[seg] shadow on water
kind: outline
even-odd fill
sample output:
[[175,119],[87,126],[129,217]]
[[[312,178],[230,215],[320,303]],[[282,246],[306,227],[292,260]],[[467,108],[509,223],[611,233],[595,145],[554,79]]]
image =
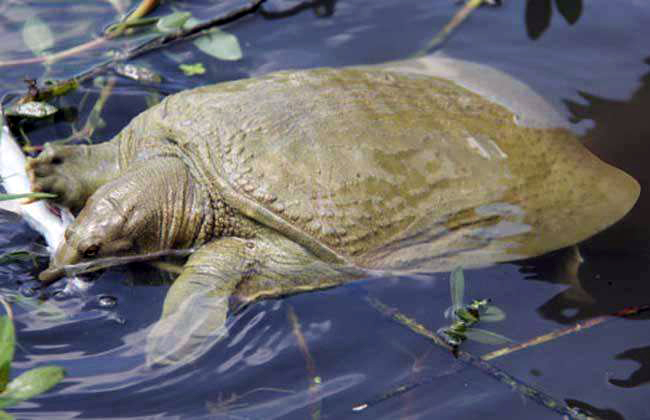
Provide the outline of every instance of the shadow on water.
[[[571,324],[598,316],[611,314],[624,308],[650,304],[650,228],[647,217],[650,212],[650,195],[642,193],[636,205],[626,217],[614,226],[575,247],[561,250],[542,257],[520,263],[520,271],[530,280],[566,284],[570,287],[554,296],[537,309],[544,318],[563,324]],[[586,100],[585,104],[567,101],[574,122],[593,120],[594,126],[585,134],[585,142],[592,151],[613,165],[623,169],[639,181],[643,192],[650,190],[650,169],[647,164],[650,159],[650,120],[647,113],[650,108],[650,71],[641,78],[641,85],[627,101],[612,100],[581,92],[580,96]],[[616,359],[636,362],[639,366],[627,375],[611,377],[608,382],[616,387],[630,388],[646,386],[650,381],[650,341],[646,340],[647,345],[628,349],[611,356]],[[610,410],[588,409],[602,418],[620,419],[624,417]],[[650,315],[646,313],[626,318],[625,322],[650,319]]]
[[[650,196],[642,193],[635,206],[625,218],[605,231],[580,244],[579,254],[575,249],[562,250],[544,257],[526,261],[521,270],[532,279],[552,281],[571,284],[572,288],[559,295],[540,308],[540,312],[547,318],[563,323],[569,323],[595,316],[614,312],[625,306],[646,304],[650,295],[650,280],[644,281],[650,273],[650,225],[646,219],[650,211]],[[611,164],[623,169],[639,181],[644,192],[650,189],[650,171],[646,163],[650,158],[650,121],[647,117],[647,111],[650,107],[650,72],[641,78],[642,84],[628,101],[616,101],[581,93],[587,102],[586,106],[569,100],[568,105],[575,123],[586,119],[593,120],[595,124],[585,135],[585,144],[596,154]],[[577,309],[571,317],[562,315],[568,307]],[[581,257],[585,260],[581,265],[578,261]],[[580,297],[584,298],[581,306]]]

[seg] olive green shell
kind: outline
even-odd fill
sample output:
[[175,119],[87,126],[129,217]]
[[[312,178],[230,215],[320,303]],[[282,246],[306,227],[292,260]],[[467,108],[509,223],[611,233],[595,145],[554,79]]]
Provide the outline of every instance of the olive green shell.
[[518,126],[512,112],[447,80],[420,75],[371,69],[322,69],[277,72],[266,76],[203,87],[173,95],[135,119],[130,128],[147,131],[148,139],[125,145],[123,155],[133,156],[161,144],[161,138],[180,150],[199,180],[243,214],[274,228],[328,261],[342,262],[369,269],[403,271],[438,271],[460,264],[471,266],[532,256],[578,242],[614,223],[632,207],[640,191],[635,180],[593,156],[566,128],[546,129]]

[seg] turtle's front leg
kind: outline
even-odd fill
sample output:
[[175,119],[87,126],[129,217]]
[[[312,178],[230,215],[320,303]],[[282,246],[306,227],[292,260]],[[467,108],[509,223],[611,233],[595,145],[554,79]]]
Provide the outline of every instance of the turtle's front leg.
[[147,338],[146,347],[147,365],[191,362],[201,355],[213,345],[227,334],[225,324],[228,312],[228,301],[241,277],[242,268],[249,259],[244,241],[236,238],[225,238],[205,245],[195,252],[188,260],[181,274],[175,281],[166,295],[160,320],[155,323]]
[[118,146],[114,141],[95,145],[58,145],[47,143],[43,151],[35,158],[28,159],[27,166],[27,171],[31,179],[33,191],[53,193],[57,195],[55,201],[69,208],[75,212],[79,211],[90,196],[101,186],[119,175]]
[[203,246],[190,257],[181,274],[171,287],[166,297],[161,318],[153,327],[147,339],[146,354],[148,364],[190,362],[203,354],[227,334],[226,322],[231,295],[244,303],[261,298],[270,297],[334,286],[357,278],[365,274],[361,270],[335,266],[320,260],[302,247],[279,234],[261,227],[253,239],[230,237],[218,239]]

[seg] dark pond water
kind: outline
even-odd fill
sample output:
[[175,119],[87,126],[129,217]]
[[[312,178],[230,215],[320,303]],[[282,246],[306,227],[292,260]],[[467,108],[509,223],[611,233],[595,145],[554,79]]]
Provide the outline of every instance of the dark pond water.
[[[447,352],[378,313],[363,300],[369,295],[397,308],[434,330],[446,324],[443,314],[450,304],[448,274],[363,281],[344,287],[256,303],[234,317],[229,338],[194,363],[180,367],[146,368],[142,345],[146,330],[159,316],[167,285],[145,285],[153,274],[124,270],[102,274],[88,291],[49,300],[46,308],[39,311],[24,305],[15,306],[19,346],[14,365],[15,373],[49,362],[66,367],[68,377],[54,391],[9,410],[15,417],[28,419],[109,418],[145,418],[302,419],[306,418],[425,419],[491,418],[548,419],[561,416],[525,398],[483,372],[454,360]],[[650,3],[646,0],[588,1],[576,25],[568,25],[555,8],[550,26],[536,41],[527,36],[524,1],[505,1],[504,7],[478,9],[444,47],[445,54],[494,66],[528,83],[556,106],[585,138],[585,143],[603,159],[631,173],[643,185],[641,199],[626,219],[578,247],[585,262],[577,264],[576,249],[562,250],[540,258],[466,272],[466,299],[489,297],[508,314],[506,320],[485,327],[520,342],[582,321],[650,301],[650,225],[645,217],[649,214],[650,162]],[[166,79],[161,85],[144,85],[119,77],[101,115],[106,124],[91,135],[94,141],[107,140],[160,93],[166,94],[198,85],[256,75],[278,69],[375,63],[403,58],[421,48],[459,9],[452,1],[425,2],[344,0],[327,2],[333,14],[319,17],[310,7],[296,13],[254,14],[226,27],[240,40],[244,55],[241,61],[217,61],[184,42],[144,56],[136,62],[150,65]],[[597,326],[493,360],[493,364],[527,384],[603,419],[650,419],[650,320],[644,315],[627,318],[613,318]],[[114,6],[129,5],[129,1],[3,1],[0,5],[1,59],[32,57],[20,34],[25,20],[36,15],[49,24],[55,35],[54,51],[90,40],[117,18]],[[55,122],[26,125],[24,129],[34,144],[65,137],[82,127],[102,88],[88,82],[78,92],[59,99],[57,105],[68,110]],[[66,78],[103,60],[107,49],[102,47],[45,67],[39,64],[1,68],[0,87],[4,93],[23,91],[22,78]],[[34,285],[35,268],[29,263],[0,265],[0,292],[9,296]],[[168,1],[156,13],[165,14],[173,7],[206,19],[240,6],[246,2]],[[1,252],[39,240],[21,220],[4,215],[0,229]],[[314,365],[309,367],[287,317],[293,312],[298,318]],[[376,399],[409,382],[421,385],[354,413],[351,408]],[[176,62],[204,63],[206,74],[185,76]],[[479,356],[495,347],[469,341],[463,349]],[[290,9],[298,3],[287,1],[267,4],[267,11]],[[106,295],[116,298],[116,305],[104,305]],[[321,385],[313,386],[313,376],[319,376]],[[123,40],[110,46],[123,49]]]

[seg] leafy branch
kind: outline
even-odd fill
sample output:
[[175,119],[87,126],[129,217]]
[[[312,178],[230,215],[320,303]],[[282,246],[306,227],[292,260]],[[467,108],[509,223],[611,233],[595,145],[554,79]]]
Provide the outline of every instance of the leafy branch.
[[[470,366],[477,368],[491,377],[514,390],[524,397],[570,419],[581,420],[588,420],[592,418],[565,404],[542,391],[527,384],[489,363],[485,360],[472,354],[454,347],[421,324],[393,308],[372,297],[367,297],[366,300],[369,305],[383,314],[414,332],[426,338],[436,345],[453,353],[458,360]],[[355,406],[352,410],[358,412],[387,399],[411,390],[418,386],[418,384],[407,384],[376,399]]]
[[[172,27],[169,32],[164,32],[151,39],[118,54],[109,59],[70,79],[46,85],[38,89],[31,89],[27,96],[21,98],[18,102],[42,101],[65,93],[85,82],[113,68],[123,62],[143,55],[149,52],[177,43],[198,38],[206,35],[210,35],[216,28],[238,20],[245,16],[256,12],[266,0],[251,0],[251,2],[237,9],[233,10],[213,19],[193,25],[183,25],[176,28]],[[31,63],[50,62],[55,59],[59,59],[75,55],[102,44],[115,35],[105,35],[104,37],[50,56],[46,60],[39,56],[32,59],[0,62],[0,67]],[[165,17],[160,19],[148,20],[147,23],[156,23]],[[217,36],[223,37],[229,34],[218,33]],[[135,19],[131,24],[138,23]],[[120,34],[120,30],[114,29]]]
[[2,410],[39,395],[47,391],[56,385],[63,379],[65,372],[60,366],[44,366],[29,370],[10,381],[10,374],[11,366],[14,356],[16,342],[13,321],[13,314],[8,303],[0,295],[0,302],[5,309],[6,315],[0,316],[0,418],[5,419],[14,418]]
[[[372,297],[366,297],[366,302],[381,313],[434,343],[435,345],[451,352],[455,358],[468,365],[480,370],[493,378],[519,392],[522,396],[571,419],[593,419],[577,409],[568,406],[562,402],[510,375],[506,372],[490,364],[489,360],[538,344],[581,329],[580,326],[545,335],[521,344],[508,346],[500,350],[478,357],[459,348],[465,339],[473,339],[490,344],[498,344],[511,340],[489,331],[478,330],[472,334],[475,325],[480,321],[499,321],[506,317],[503,311],[491,305],[485,300],[474,301],[468,305],[463,304],[465,282],[462,270],[458,268],[450,274],[450,286],[452,306],[447,312],[453,320],[452,325],[440,329],[437,334],[406,315]],[[404,384],[377,397],[353,408],[353,411],[361,411],[371,406],[405,393],[433,380],[433,377],[420,382]],[[628,316],[650,308],[649,306],[619,312],[616,316]],[[603,319],[592,322],[589,327],[604,321],[606,317],[599,317]],[[585,324],[582,328],[588,328]]]
[[52,63],[68,57],[74,56],[87,51],[98,47],[113,39],[122,35],[129,26],[152,11],[158,4],[158,0],[143,0],[133,13],[130,14],[124,22],[115,25],[108,30],[104,36],[85,43],[54,54],[41,55],[26,59],[11,60],[5,61],[0,61],[0,68],[19,65],[46,63]]

